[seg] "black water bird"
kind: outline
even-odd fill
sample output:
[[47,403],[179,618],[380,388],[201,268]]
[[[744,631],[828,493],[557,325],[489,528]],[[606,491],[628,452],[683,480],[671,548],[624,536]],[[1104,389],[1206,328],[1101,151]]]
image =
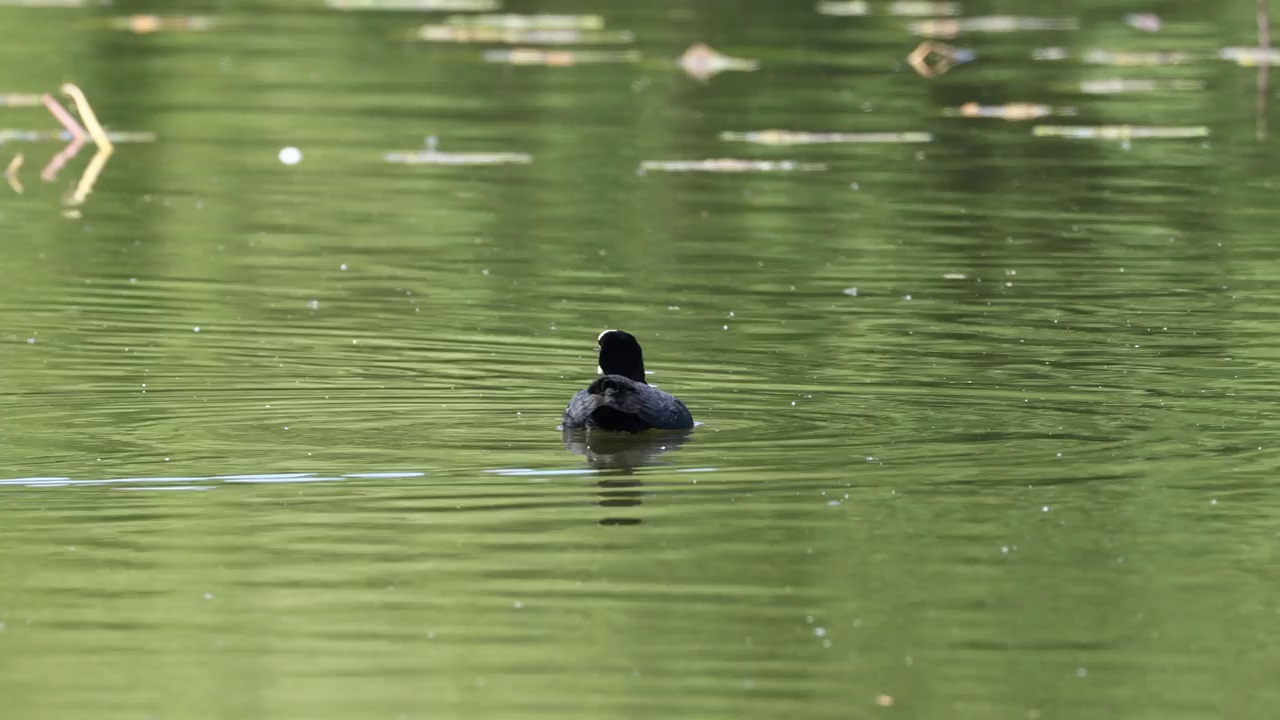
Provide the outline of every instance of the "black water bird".
[[619,330],[607,330],[598,337],[600,376],[587,388],[574,395],[563,414],[563,429],[570,430],[579,428],[629,432],[633,433],[653,429],[673,430],[693,428],[693,418],[683,402],[661,389],[647,385],[641,348],[634,336]]

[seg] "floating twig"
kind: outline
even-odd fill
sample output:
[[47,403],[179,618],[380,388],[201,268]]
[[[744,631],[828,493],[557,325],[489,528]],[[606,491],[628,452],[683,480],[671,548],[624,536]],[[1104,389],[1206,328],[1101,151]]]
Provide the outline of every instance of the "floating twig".
[[418,28],[415,37],[425,42],[458,43],[462,44],[475,43],[524,44],[541,45],[605,45],[628,44],[634,42],[634,34],[627,31],[582,30],[569,28],[549,29],[522,29],[501,27],[448,25],[424,25]]
[[500,28],[512,30],[551,29],[590,30],[602,30],[604,26],[604,18],[598,15],[565,15],[543,14],[522,15],[516,14],[481,14],[479,15],[455,15],[445,18],[444,23],[451,26]]
[[1209,136],[1209,128],[1204,126],[1170,127],[1123,125],[1104,125],[1100,126],[1034,126],[1032,133],[1038,137],[1055,137],[1068,139],[1113,140],[1127,141],[1134,139],[1179,139],[1202,138]]
[[185,16],[169,17],[147,14],[140,14],[123,17],[110,18],[107,22],[107,26],[113,29],[127,31],[136,34],[148,34],[162,31],[171,32],[197,32],[209,30],[213,24],[210,18],[199,16]]
[[13,93],[7,94],[0,94],[0,107],[35,107],[42,104],[42,95],[38,94]]
[[72,141],[84,142],[88,137],[83,127],[51,96],[45,93],[41,98],[42,103],[66,130],[70,134]]
[[[1080,61],[1086,64],[1121,66],[1159,66],[1185,64],[1195,61],[1197,57],[1190,53],[1178,51],[1144,52],[1117,52],[1094,48],[1086,50],[1080,57]],[[1062,61],[1070,59],[1070,53],[1063,47],[1034,48],[1032,55],[1033,60],[1048,61]]]
[[87,128],[90,135],[98,146],[108,151],[113,149],[112,141],[99,123],[93,110],[84,94],[76,85],[69,83],[64,83],[60,89],[63,94],[72,98]]
[[1066,116],[1076,115],[1076,109],[1068,107],[1055,108],[1047,105],[1020,102],[994,106],[984,106],[972,101],[957,108],[948,108],[943,111],[943,115],[969,118],[1000,119],[1008,121],[1019,121],[1037,119],[1053,115]]
[[826,171],[827,165],[820,163],[804,163],[786,160],[782,161],[762,161],[728,158],[690,161],[642,161],[637,173],[643,175],[650,171],[681,172],[744,173],[751,172],[785,172]]
[[342,11],[490,11],[499,9],[501,0],[326,0],[326,7]]
[[1200,80],[1178,79],[1163,80],[1145,79],[1103,78],[1094,80],[1085,80],[1080,82],[1079,91],[1088,94],[1108,94],[1133,93],[1183,91],[1199,91],[1205,89],[1206,83]]
[[816,133],[781,130],[766,130],[764,131],[740,132],[727,131],[720,133],[720,139],[728,141],[737,141],[776,146],[847,143],[929,143],[934,137],[928,132],[878,132],[856,133]]
[[567,67],[580,64],[615,63],[638,63],[642,57],[640,51],[547,50],[536,48],[487,49],[482,56],[485,62],[525,66],[530,65],[538,65],[552,67]]
[[[937,0],[896,0],[883,6],[886,15],[903,17],[942,16],[952,16],[960,13],[959,3]],[[817,13],[832,16],[868,16],[873,14],[872,5],[866,0],[825,0],[817,4]]]

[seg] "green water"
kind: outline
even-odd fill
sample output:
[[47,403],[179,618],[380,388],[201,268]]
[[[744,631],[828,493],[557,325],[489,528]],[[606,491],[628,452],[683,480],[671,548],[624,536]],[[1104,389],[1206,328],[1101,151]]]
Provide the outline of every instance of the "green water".
[[[641,64],[516,67],[481,62],[486,46],[409,43],[403,33],[442,14],[333,12],[317,2],[123,2],[84,9],[0,7],[0,93],[41,93],[75,81],[111,130],[157,133],[155,143],[119,144],[83,204],[67,204],[93,148],[71,159],[52,183],[39,178],[61,143],[0,143],[0,167],[21,151],[23,193],[0,187],[0,718],[91,718],[1271,718],[1280,699],[1280,500],[1276,363],[1280,356],[1279,162],[1272,86],[1259,116],[1255,70],[1212,58],[1220,47],[1256,44],[1252,3],[972,2],[964,13],[1076,17],[1078,30],[966,34],[950,41],[978,58],[930,81],[907,68],[908,17],[823,18],[809,2],[510,2],[507,11],[601,13],[609,29],[634,31]],[[564,403],[594,375],[593,339],[610,326],[639,336],[655,383],[685,399],[700,424],[690,435],[614,447],[568,447],[557,426]],[[933,143],[773,147],[721,141],[718,133],[773,129],[816,132],[930,132]],[[1032,126],[1123,124],[1207,127],[1208,138],[1118,141],[1035,138]],[[826,163],[822,173],[638,173],[641,162],[719,158]],[[532,163],[497,166],[391,165],[384,153],[417,149],[429,135],[448,153],[529,153]],[[135,35],[107,28],[106,17],[134,12],[205,13],[209,30]],[[698,82],[672,61],[697,40],[762,66]],[[1020,122],[947,116],[963,103],[1036,102],[1075,109],[1076,115]],[[1086,50],[1189,52],[1183,65],[1121,68],[1081,61]],[[1193,81],[1204,88],[1095,96],[1080,83],[1109,78]],[[0,129],[56,130],[43,108],[0,107]],[[1145,35],[1122,23],[1127,11],[1159,11],[1164,29]],[[1032,61],[1043,47],[1066,47],[1067,61]],[[287,145],[304,153],[294,167],[277,159]]]

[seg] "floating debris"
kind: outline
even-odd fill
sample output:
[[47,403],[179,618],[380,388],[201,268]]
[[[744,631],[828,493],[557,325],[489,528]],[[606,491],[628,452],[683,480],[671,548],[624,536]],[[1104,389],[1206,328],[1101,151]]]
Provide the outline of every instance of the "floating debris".
[[1218,58],[1231,61],[1245,67],[1256,67],[1262,65],[1280,65],[1280,50],[1257,47],[1229,47],[1219,50]]
[[678,59],[678,63],[687,74],[701,81],[705,81],[722,72],[729,71],[742,71],[749,72],[757,70],[760,66],[759,62],[755,60],[732,57],[719,52],[704,43],[697,43],[686,50],[684,54]]
[[1053,115],[1072,116],[1076,114],[1076,109],[1067,107],[1055,108],[1051,106],[1029,103],[1012,103],[996,106],[984,106],[972,101],[957,108],[948,108],[943,111],[943,115],[970,118],[978,118],[1001,119],[1011,121],[1016,121],[1036,119]]
[[1158,66],[1184,64],[1197,60],[1193,54],[1179,51],[1162,51],[1145,53],[1123,52],[1115,52],[1098,49],[1090,49],[1083,54],[1082,61],[1088,64],[1098,64],[1120,66]]
[[942,43],[931,41],[925,41],[915,48],[907,57],[908,64],[921,76],[930,79],[944,74],[956,65],[973,61],[976,57],[976,53],[968,49],[958,48]]
[[933,141],[933,136],[926,132],[877,132],[855,133],[817,133],[780,130],[775,129],[762,131],[740,132],[727,131],[720,133],[720,139],[728,141],[737,141],[776,146],[842,143],[927,143]]
[[9,93],[5,94],[0,94],[0,107],[35,107],[41,105],[43,96],[39,94],[21,93]]
[[[7,142],[22,142],[27,143],[69,141],[74,139],[69,131],[41,130],[28,130],[0,128],[0,144]],[[158,139],[155,132],[123,132],[107,131],[104,136],[113,144],[142,143],[154,142]]]
[[437,150],[438,138],[433,136],[426,139],[426,150],[414,152],[394,152],[383,155],[386,162],[397,164],[419,165],[423,164],[440,165],[484,165],[529,164],[533,160],[530,155],[523,153],[448,153]]
[[88,130],[89,134],[97,145],[109,152],[112,148],[112,143],[110,138],[98,121],[94,112],[80,88],[70,83],[66,83],[61,86],[60,91],[72,99],[75,104],[80,116]]
[[107,27],[139,34],[148,34],[161,31],[176,32],[206,31],[212,27],[212,22],[208,17],[194,16],[166,17],[155,15],[146,15],[141,14],[124,17],[115,17],[107,20]]
[[455,11],[459,12],[472,11],[492,11],[501,8],[500,0],[326,0],[326,6],[331,9],[346,11]]
[[[926,0],[898,0],[885,6],[885,14],[902,17],[947,16],[959,15],[959,3],[953,2]],[[832,16],[868,16],[873,14],[872,5],[865,0],[825,0],[817,4],[817,11],[821,14]]]
[[790,161],[761,161],[727,158],[691,161],[645,161],[641,163],[638,173],[642,175],[650,171],[677,172],[705,172],[728,173],[764,172],[802,172],[825,171],[828,165],[820,163],[805,163]]
[[1081,81],[1079,88],[1085,94],[1110,94],[1179,91],[1197,91],[1205,89],[1206,85],[1203,81],[1195,80],[1166,80],[1108,78],[1102,79]]
[[1034,31],[1064,31],[1078,29],[1078,21],[1074,18],[1028,17],[1010,16],[981,16],[968,18],[924,20],[912,23],[908,26],[910,32],[920,37],[951,39],[965,32],[991,33],[1000,33]]
[[[1175,51],[1149,52],[1144,53],[1134,52],[1116,52],[1099,49],[1088,49],[1080,57],[1081,62],[1088,64],[1119,66],[1158,66],[1184,64],[1197,60],[1196,56],[1190,53]],[[1037,48],[1032,51],[1032,59],[1044,61],[1061,61],[1070,59],[1070,54],[1065,48],[1057,47]]]
[[568,29],[524,29],[500,27],[449,25],[424,25],[419,28],[415,35],[417,39],[429,42],[456,43],[479,43],[557,45],[593,45],[628,44],[634,41],[634,34],[628,31],[611,31]]
[[[38,96],[39,104],[43,104],[64,128],[60,131],[41,131],[0,129],[0,144],[10,141],[33,142],[51,140],[61,140],[69,143],[42,169],[41,176],[47,183],[53,181],[63,166],[78,153],[90,139],[98,148],[83,172],[75,188],[62,202],[67,208],[63,213],[69,217],[79,217],[78,207],[88,197],[114,149],[114,143],[118,141],[145,141],[155,139],[151,133],[109,133],[105,131],[84,94],[77,86],[68,83],[61,86],[60,92],[73,100],[83,125],[48,94]],[[15,193],[23,191],[17,175],[23,164],[22,156],[18,155],[9,163],[4,176]],[[26,101],[31,97],[23,96]]]
[[1127,25],[1139,31],[1152,33],[1159,32],[1162,28],[1162,22],[1160,17],[1153,13],[1131,13],[1125,15],[1124,20]]
[[643,55],[637,51],[544,50],[535,48],[513,48],[511,49],[494,49],[485,51],[482,58],[485,62],[527,66],[536,65],[554,67],[565,67],[584,64],[621,63],[639,63]]
[[1040,137],[1053,137],[1069,139],[1110,140],[1128,141],[1134,139],[1177,139],[1204,138],[1209,136],[1209,128],[1205,126],[1170,127],[1123,125],[1104,125],[1100,126],[1034,126],[1033,135]]
[[866,16],[870,14],[870,4],[865,0],[836,0],[819,2],[816,7],[817,13],[833,16]]
[[445,24],[453,26],[468,27],[486,27],[518,30],[543,29],[603,30],[605,21],[600,15],[565,15],[543,14],[524,15],[514,14],[483,14],[481,15],[456,15],[445,18]]

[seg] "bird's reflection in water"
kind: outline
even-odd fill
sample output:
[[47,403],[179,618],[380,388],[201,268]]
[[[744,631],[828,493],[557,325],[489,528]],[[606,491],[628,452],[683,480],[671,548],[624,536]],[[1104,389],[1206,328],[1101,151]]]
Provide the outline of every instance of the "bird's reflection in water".
[[[584,457],[593,468],[613,472],[600,476],[596,486],[601,488],[599,506],[609,508],[632,507],[642,505],[643,483],[632,471],[637,468],[661,464],[661,456],[680,447],[690,437],[691,429],[654,431],[635,434],[595,431],[578,429],[563,431],[564,446],[569,450]],[[602,525],[632,525],[641,523],[640,518],[609,516],[599,520]]]

